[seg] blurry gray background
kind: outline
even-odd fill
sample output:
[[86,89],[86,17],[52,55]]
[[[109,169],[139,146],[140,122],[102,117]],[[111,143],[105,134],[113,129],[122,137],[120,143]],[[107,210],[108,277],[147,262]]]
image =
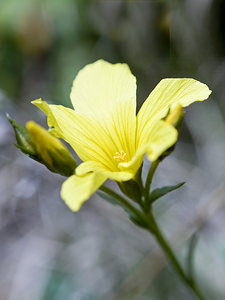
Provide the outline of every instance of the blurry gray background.
[[[207,299],[225,300],[225,158],[225,0],[147,1],[28,0],[1,0],[0,5],[0,300],[59,300],[63,299],[74,300],[117,299],[142,300],[193,299],[190,293],[167,263],[164,256],[151,236],[133,225],[121,209],[106,202],[95,195],[75,214],[68,209],[60,198],[60,187],[65,178],[51,173],[43,166],[29,159],[14,147],[15,139],[13,132],[5,117],[5,111],[23,125],[31,118],[46,127],[45,116],[30,104],[31,100],[41,97],[51,103],[71,106],[69,96],[72,82],[78,70],[86,64],[102,58],[112,62],[127,62],[138,81],[138,108],[161,78],[169,77],[191,77],[206,83],[213,92],[209,101],[194,104],[186,110],[185,119],[176,151],[159,166],[153,186],[161,186],[186,181],[186,185],[179,190],[159,200],[154,206],[158,221],[180,260],[184,263],[190,237],[197,229],[199,236],[195,259],[197,280]],[[144,172],[145,176],[150,165],[146,161]]]

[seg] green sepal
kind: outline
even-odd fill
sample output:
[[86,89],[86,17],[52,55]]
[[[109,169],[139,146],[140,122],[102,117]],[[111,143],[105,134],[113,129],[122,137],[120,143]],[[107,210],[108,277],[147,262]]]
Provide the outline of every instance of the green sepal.
[[49,170],[55,173],[57,173],[63,176],[69,177],[69,176],[73,175],[77,165],[76,161],[67,149],[54,149],[54,152],[49,150],[48,151],[49,154],[52,160],[52,164],[50,165],[45,162],[44,163]]
[[43,162],[41,158],[42,157],[39,157],[37,153],[35,154],[32,153],[34,152],[31,152],[27,149],[22,146],[21,146],[17,144],[14,145],[19,149],[19,150],[32,159],[38,162],[43,164]]
[[6,116],[8,120],[12,126],[14,130],[16,137],[17,142],[16,147],[20,149],[23,153],[33,156],[36,156],[37,154],[35,147],[33,143],[30,135],[27,129],[23,126],[10,117],[7,113]]
[[131,221],[137,226],[142,228],[145,229],[149,229],[149,225],[142,220],[138,218],[135,216],[136,217],[130,216],[129,216]]
[[176,185],[167,186],[160,188],[158,188],[154,190],[150,193],[150,202],[151,204],[168,193],[173,191],[179,188],[185,184],[185,182],[182,182]]
[[119,187],[122,192],[131,199],[136,202],[139,203],[141,202],[142,192],[140,186],[137,182],[133,180],[129,180],[129,181],[122,182],[118,182]]

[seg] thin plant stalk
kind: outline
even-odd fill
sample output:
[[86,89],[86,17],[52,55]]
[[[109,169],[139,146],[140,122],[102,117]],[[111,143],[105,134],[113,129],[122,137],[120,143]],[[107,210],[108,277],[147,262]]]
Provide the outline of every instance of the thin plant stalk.
[[150,199],[149,198],[151,185],[153,178],[155,172],[160,162],[160,160],[157,160],[153,162],[152,163],[147,176],[145,185],[144,194],[146,204],[148,204]]
[[195,294],[199,300],[205,300],[205,299],[200,291],[197,286],[194,280],[190,277],[186,275],[176,257],[173,251],[169,245],[163,234],[159,228],[156,222],[153,214],[152,211],[149,213],[149,217],[151,224],[150,223],[151,228],[150,233],[152,233],[155,237],[157,241],[166,255],[168,257],[171,264],[176,271],[179,276],[186,284]]
[[[145,211],[142,206],[143,213],[134,206],[126,199],[109,188],[103,185],[99,189],[103,192],[111,196],[124,206],[131,212],[140,220],[142,220],[146,230],[153,234],[155,238],[168,258],[171,264],[179,276],[196,296],[200,300],[205,300],[205,299],[200,291],[197,286],[194,279],[185,273],[179,262],[176,257],[173,251],[157,224],[154,216],[151,209],[147,211]],[[150,188],[154,173],[160,161],[156,161],[151,167],[149,173],[147,177],[145,189],[145,201],[149,199]],[[147,185],[147,190],[146,188]],[[141,206],[141,202],[140,205]]]

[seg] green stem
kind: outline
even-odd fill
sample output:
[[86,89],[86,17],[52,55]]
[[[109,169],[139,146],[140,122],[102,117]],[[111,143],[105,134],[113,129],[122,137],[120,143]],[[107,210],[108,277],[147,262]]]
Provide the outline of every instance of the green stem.
[[160,162],[160,160],[157,160],[153,162],[152,163],[148,173],[145,185],[145,192],[144,190],[145,196],[144,194],[146,203],[147,204],[149,203],[149,199],[150,189],[153,177],[154,174]]
[[[177,272],[178,274],[183,280],[190,289],[195,293],[199,300],[203,300],[205,299],[199,290],[194,281],[193,278],[189,278],[184,272],[177,259],[175,256],[173,251],[166,240],[158,226],[152,213],[152,211],[150,211],[149,215],[151,224],[151,228],[150,232],[153,233],[153,234],[163,250],[169,259],[173,267]],[[153,232],[152,229],[152,225],[153,227]]]
[[98,189],[100,190],[115,198],[115,199],[126,207],[130,211],[141,220],[143,220],[147,225],[147,220],[145,216],[136,208],[128,201],[123,197],[115,192],[109,188],[103,185]]
[[[113,197],[131,212],[138,219],[143,221],[144,228],[154,235],[159,244],[169,259],[171,264],[178,274],[186,284],[193,292],[199,300],[205,300],[205,299],[199,290],[197,286],[193,277],[186,275],[180,264],[175,256],[173,251],[164,236],[157,224],[154,216],[151,209],[143,213],[135,207],[126,199],[109,188],[103,185],[99,189],[103,192]],[[146,185],[148,185],[148,192],[150,188],[153,176],[156,169],[160,161],[157,161],[152,164],[146,181]],[[146,194],[146,199],[148,199],[148,194]]]

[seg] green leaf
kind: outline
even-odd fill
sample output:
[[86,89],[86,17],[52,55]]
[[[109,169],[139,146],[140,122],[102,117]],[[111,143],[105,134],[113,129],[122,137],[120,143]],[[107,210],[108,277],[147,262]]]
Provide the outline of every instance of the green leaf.
[[175,190],[179,188],[185,184],[185,182],[182,182],[176,185],[168,186],[167,186],[160,188],[158,188],[152,191],[150,195],[150,202],[152,203],[156,201],[158,199],[170,192]]
[[142,220],[142,219],[137,216],[125,205],[124,205],[118,201],[113,197],[103,192],[97,191],[97,194],[105,200],[111,204],[120,206],[120,207],[124,209],[129,216],[129,218],[135,225],[140,227],[144,229],[148,228],[148,224]]
[[105,200],[111,204],[114,205],[122,207],[129,215],[132,219],[134,216],[134,214],[124,205],[120,202],[118,201],[113,197],[103,192],[99,191],[97,191],[97,194]]
[[196,247],[198,240],[198,236],[196,231],[191,237],[190,240],[188,249],[187,258],[187,271],[188,275],[191,280],[194,280],[194,258]]

